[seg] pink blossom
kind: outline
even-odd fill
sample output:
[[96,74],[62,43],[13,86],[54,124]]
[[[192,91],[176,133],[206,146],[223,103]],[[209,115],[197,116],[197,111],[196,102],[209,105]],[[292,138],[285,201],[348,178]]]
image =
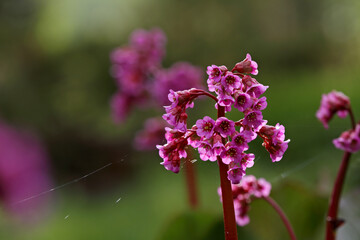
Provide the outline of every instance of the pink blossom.
[[253,102],[252,98],[246,93],[240,91],[236,91],[234,95],[235,98],[235,102],[234,107],[238,109],[239,111],[243,112],[252,106]]
[[207,116],[206,116],[202,119],[197,120],[196,124],[197,128],[197,134],[198,136],[208,138],[208,139],[211,138],[214,132],[215,122],[214,120]]
[[208,160],[212,161],[212,162],[217,160],[217,158],[215,154],[214,153],[213,147],[209,141],[203,140],[198,148],[198,152],[199,150],[200,157],[203,161],[207,161]]
[[[234,208],[236,221],[239,226],[243,226],[247,225],[250,221],[248,214],[250,209],[250,205],[254,198],[259,198],[268,197],[270,193],[271,189],[271,184],[262,178],[258,179],[251,175],[242,176],[242,177],[238,184],[232,184],[232,189]],[[235,168],[228,176],[229,179],[233,179],[237,182],[239,174],[234,172],[238,171],[241,172],[240,168]],[[218,192],[220,198],[221,202],[221,190],[219,187]]]
[[241,180],[245,174],[245,172],[241,165],[239,164],[230,164],[230,167],[228,171],[227,170],[228,178],[232,184],[238,184]]
[[338,113],[339,117],[343,117],[342,118],[346,117],[348,111],[350,106],[350,101],[348,97],[341,92],[333,91],[327,94],[323,94],[319,110],[317,111],[316,116],[323,124],[325,128],[328,128],[328,124],[334,115],[334,114]]
[[0,121],[0,184],[1,192],[0,199],[6,212],[10,214],[16,220],[33,223],[41,218],[49,205],[49,197],[45,196],[37,197],[24,202],[23,200],[40,193],[46,191],[52,187],[51,178],[50,178],[48,157],[45,148],[41,142],[34,134],[16,129]]
[[226,144],[225,149],[226,147],[226,151],[222,152],[221,157],[223,162],[228,165],[231,162],[240,163],[244,155],[242,150],[236,146],[230,144]]
[[240,73],[246,73],[244,74],[250,73],[253,75],[257,75],[258,73],[258,65],[254,60],[253,62],[250,54],[247,54],[245,59],[242,61],[236,64],[233,70],[237,71]]
[[360,149],[360,124],[357,124],[355,130],[352,129],[344,132],[341,134],[339,138],[333,140],[333,144],[334,144],[336,148],[349,152],[353,153],[359,151]]
[[253,85],[249,88],[247,89],[246,93],[253,97],[257,98],[265,92],[269,86],[265,86],[261,84],[255,84]]
[[266,97],[263,97],[259,99],[254,103],[253,108],[255,110],[261,111],[265,109],[267,106]]
[[221,83],[227,93],[233,93],[234,89],[236,89],[240,88],[241,84],[241,80],[240,77],[228,72],[225,76],[221,78]]
[[219,134],[215,134],[213,138],[213,151],[216,156],[220,156],[224,151],[226,151],[224,144],[223,144],[221,136]]
[[175,91],[185,90],[191,88],[203,88],[202,83],[203,75],[201,69],[190,64],[185,62],[177,62],[168,69],[163,69],[159,70],[154,73],[154,77],[150,93],[161,107],[168,104],[168,96],[169,90]]
[[235,131],[235,124],[234,122],[230,120],[225,117],[221,117],[217,119],[215,123],[215,131],[219,133],[224,138],[232,135]]
[[257,128],[263,124],[264,123],[262,113],[259,111],[250,111],[246,113],[245,114],[245,118],[244,116],[243,124],[248,126],[250,127]]
[[160,118],[151,118],[147,119],[144,125],[144,129],[143,129],[136,134],[134,142],[134,147],[139,150],[152,150],[157,146],[155,145],[161,144],[164,140],[164,135],[165,133],[165,138],[169,141],[174,140],[172,139],[177,138],[179,137],[175,135],[177,134],[183,134],[185,133],[181,132],[168,128],[166,123]]
[[290,140],[287,140],[283,142],[279,142],[275,145],[270,142],[264,141],[264,143],[262,144],[265,148],[270,154],[270,156],[273,162],[277,162],[281,160],[284,154],[288,147],[288,142],[289,144]]
[[222,73],[222,72],[219,67],[215,65],[212,65],[207,67],[207,71],[206,71],[209,77],[209,79],[213,80],[215,83],[220,81]]

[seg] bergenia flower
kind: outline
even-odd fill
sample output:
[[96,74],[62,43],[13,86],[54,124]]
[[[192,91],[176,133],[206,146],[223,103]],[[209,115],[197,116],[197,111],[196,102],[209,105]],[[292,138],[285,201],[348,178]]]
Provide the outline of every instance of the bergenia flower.
[[343,118],[346,117],[350,106],[350,101],[348,97],[341,92],[333,91],[327,94],[323,94],[321,102],[320,107],[316,114],[316,117],[321,121],[325,128],[328,128],[328,124],[332,117],[337,113],[339,117]]
[[258,73],[258,65],[254,60],[253,62],[250,54],[247,54],[245,59],[242,61],[236,64],[234,68],[233,67],[233,71],[236,71],[240,73],[247,74],[257,75]]
[[[266,197],[270,195],[271,188],[271,184],[262,178],[258,179],[252,175],[244,176],[238,184],[233,184],[232,187],[233,200],[234,204],[235,215],[236,221],[239,226],[243,226],[247,225],[250,221],[248,214],[250,207],[251,202],[255,199]],[[221,199],[221,190],[219,187],[218,192]],[[229,176],[232,177],[232,175]]]
[[234,122],[230,120],[225,117],[221,117],[217,119],[215,123],[215,131],[217,131],[221,136],[225,138],[231,135],[235,132],[235,124]]
[[221,69],[217,66],[215,65],[211,65],[213,66],[208,66],[207,69],[206,73],[208,74],[209,78],[210,79],[214,81],[216,83],[220,81],[222,73]]
[[[244,112],[253,105],[253,100],[250,95],[241,91],[238,91],[234,93],[235,101],[234,107],[238,109],[240,112]],[[260,109],[255,109],[258,110]]]
[[197,120],[196,124],[197,128],[197,134],[198,136],[207,138],[207,139],[211,138],[214,132],[215,122],[214,120],[207,116],[206,115],[203,119]]
[[160,118],[150,118],[145,121],[144,128],[136,134],[134,141],[134,147],[139,150],[150,150],[155,149],[156,145],[160,144],[164,142],[164,135],[165,133],[165,137],[168,141],[172,141],[171,140],[179,137],[179,133],[184,134],[183,132],[175,131],[174,130],[167,127],[168,125]]
[[235,89],[239,89],[241,85],[241,81],[240,77],[235,75],[231,73],[227,73],[224,77],[221,78],[221,83],[226,92],[232,94],[234,90]]
[[[281,160],[288,146],[289,140],[285,141],[285,129],[283,125],[270,126],[266,125],[267,121],[263,119],[262,111],[267,107],[266,97],[261,97],[268,87],[263,85],[253,78],[244,74],[256,71],[253,69],[250,70],[249,66],[255,66],[249,54],[246,59],[237,65],[231,72],[224,66],[220,66],[212,65],[207,68],[209,90],[215,93],[216,96],[202,90],[193,88],[188,90],[178,91],[170,90],[169,99],[171,104],[165,107],[166,112],[162,117],[172,126],[171,131],[168,129],[166,135],[169,142],[160,148],[160,154],[164,159],[164,165],[173,170],[177,170],[181,156],[178,151],[185,148],[186,144],[198,149],[200,155],[200,159],[204,161],[215,161],[219,159],[229,167],[228,174],[228,179],[234,183],[238,183],[245,174],[246,170],[254,165],[255,154],[251,153],[245,153],[249,148],[248,143],[252,141],[259,135],[264,141],[263,145],[269,153],[273,162]],[[230,112],[233,106],[244,113],[244,118],[235,122],[225,117],[220,117],[214,120],[207,116],[197,120],[195,125],[191,129],[187,129],[187,117],[186,109],[192,107],[195,99],[200,96],[207,96],[216,101],[215,108],[222,107],[225,112]],[[235,126],[240,128],[239,132],[236,131]],[[175,146],[180,143],[184,145],[177,147]]]
[[333,140],[333,144],[334,144],[336,148],[341,149],[345,151],[353,153],[359,151],[360,149],[360,124],[357,124],[355,130],[352,129],[344,132],[341,134],[339,138]]

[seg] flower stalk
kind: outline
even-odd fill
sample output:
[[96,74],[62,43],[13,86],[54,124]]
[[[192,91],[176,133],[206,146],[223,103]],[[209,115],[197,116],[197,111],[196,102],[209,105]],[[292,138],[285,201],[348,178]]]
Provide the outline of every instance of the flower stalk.
[[[333,190],[330,200],[327,219],[326,220],[326,235],[325,240],[335,240],[337,228],[341,226],[345,221],[337,218],[340,199],[341,194],[343,186],[347,171],[351,155],[351,153],[345,150],[342,160],[336,179]],[[356,126],[355,119],[350,105],[348,111],[352,126],[352,130],[355,130]]]
[[[223,211],[224,224],[225,240],[237,240],[237,230],[235,218],[233,199],[231,184],[227,177],[228,175],[228,165],[224,164],[220,156],[218,156],[217,159],[219,166],[221,186],[222,197]],[[225,115],[225,111],[224,107],[219,106],[218,111],[218,118],[226,116]]]
[[190,150],[187,151],[188,156],[185,160],[184,162],[185,168],[185,177],[188,194],[188,200],[189,204],[192,209],[196,209],[197,208],[199,204],[197,190],[196,180],[195,167],[193,163],[191,161],[192,156]]
[[296,240],[296,236],[294,231],[289,220],[288,219],[286,215],[281,208],[275,201],[274,199],[273,199],[269,196],[264,196],[263,199],[267,201],[275,210],[278,214],[282,220],[292,240]]

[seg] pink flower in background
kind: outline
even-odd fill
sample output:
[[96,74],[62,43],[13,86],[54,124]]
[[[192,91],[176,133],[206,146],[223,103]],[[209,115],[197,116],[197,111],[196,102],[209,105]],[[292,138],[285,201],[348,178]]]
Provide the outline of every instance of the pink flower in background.
[[162,69],[155,72],[154,77],[152,84],[150,93],[154,98],[157,102],[159,106],[167,105],[169,103],[168,96],[169,90],[177,91],[192,88],[202,88],[203,75],[201,69],[190,64],[185,62],[177,62],[172,66],[168,69]]
[[[169,125],[164,122],[162,118],[150,118],[145,121],[144,128],[137,133],[134,142],[134,147],[138,150],[144,151],[147,150],[153,150],[156,146],[157,145],[163,143],[165,140],[164,136],[166,128]],[[176,137],[176,135],[177,134],[169,132],[167,132],[167,138],[172,139]],[[171,135],[175,135],[175,137],[173,136]]]
[[46,152],[39,140],[32,135],[18,130],[9,126],[0,121],[0,188],[1,190],[0,201],[4,206],[6,210],[16,218],[31,222],[39,220],[46,207],[49,200],[47,196],[40,196],[23,202],[23,200],[45,191],[51,188],[51,182],[49,173],[48,160]]
[[352,129],[344,132],[341,134],[339,138],[333,140],[333,144],[339,149],[349,152],[353,153],[359,151],[360,149],[360,124],[357,124],[355,130]]
[[[247,175],[241,178],[240,184],[232,184],[232,189],[234,205],[235,215],[236,221],[239,226],[243,226],[247,225],[250,221],[248,214],[250,207],[251,202],[255,199],[259,198],[268,197],[270,194],[271,188],[271,184],[262,178],[258,179],[251,175]],[[221,199],[221,188],[218,188],[218,193]]]
[[316,116],[323,124],[325,128],[328,128],[328,124],[332,117],[337,113],[339,117],[343,118],[347,116],[348,110],[349,110],[350,102],[349,98],[341,92],[333,91],[327,94],[323,94],[319,110],[317,111]]

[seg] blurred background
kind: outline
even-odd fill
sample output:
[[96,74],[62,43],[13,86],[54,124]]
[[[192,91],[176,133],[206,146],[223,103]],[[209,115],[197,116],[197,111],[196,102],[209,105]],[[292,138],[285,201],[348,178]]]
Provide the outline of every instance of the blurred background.
[[[273,163],[258,139],[249,148],[257,155],[255,166],[246,173],[264,177],[273,184],[272,197],[280,203],[292,222],[299,239],[323,239],[328,199],[343,152],[333,147],[332,140],[350,127],[350,120],[334,118],[327,131],[315,117],[322,94],[335,89],[350,97],[355,116],[360,117],[360,68],[360,2],[353,0],[338,1],[332,0],[217,1],[143,0],[64,0],[60,1],[30,0],[0,0],[0,126],[0,238],[8,239],[223,239],[222,208],[216,191],[219,184],[218,168],[215,163],[199,161],[195,162],[201,207],[193,213],[188,206],[183,173],[175,174],[164,169],[157,151],[140,152],[133,150],[133,139],[137,131],[142,128],[145,119],[163,113],[149,109],[136,109],[122,124],[115,124],[111,117],[110,100],[117,88],[110,74],[110,52],[117,47],[125,45],[131,32],[139,28],[149,29],[159,26],[167,36],[166,55],[163,64],[166,68],[178,61],[187,61],[202,68],[205,76],[206,66],[212,64],[232,66],[250,53],[259,66],[258,81],[270,87],[265,94],[269,104],[263,115],[274,126],[278,121],[286,127],[286,138],[292,139],[281,163]],[[360,239],[360,214],[358,206],[360,199],[360,154],[353,154],[340,207],[340,215],[347,223],[339,229],[339,240]],[[287,233],[274,211],[264,201],[253,201],[250,212],[251,224],[238,230],[240,239],[288,239]],[[190,114],[190,123],[205,115],[215,116],[216,112],[211,101],[201,101]],[[239,120],[241,113],[230,113],[227,117]]]

